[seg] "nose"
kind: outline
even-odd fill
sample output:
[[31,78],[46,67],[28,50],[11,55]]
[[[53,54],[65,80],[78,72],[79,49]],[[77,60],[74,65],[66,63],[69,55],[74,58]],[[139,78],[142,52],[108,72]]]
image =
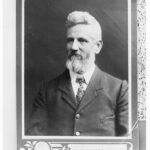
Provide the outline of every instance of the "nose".
[[72,42],[72,46],[71,49],[74,50],[79,50],[79,43],[76,39]]

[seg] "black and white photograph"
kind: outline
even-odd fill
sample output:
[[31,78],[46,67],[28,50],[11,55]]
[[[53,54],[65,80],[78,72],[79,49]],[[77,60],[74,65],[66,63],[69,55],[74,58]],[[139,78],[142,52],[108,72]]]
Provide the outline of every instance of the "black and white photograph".
[[101,150],[107,150],[111,148],[113,150],[136,150],[140,147],[138,143],[140,137],[144,136],[145,132],[142,132],[139,128],[145,129],[145,123],[138,124],[140,120],[145,120],[145,108],[143,100],[137,97],[142,95],[142,91],[138,91],[138,75],[137,58],[140,53],[138,50],[141,42],[137,40],[138,36],[137,30],[140,25],[141,20],[137,22],[137,0],[95,0],[35,0],[23,0],[17,2],[17,11],[16,9],[17,22],[16,26],[17,46],[16,58],[17,62],[17,70],[16,74],[17,84],[17,144],[19,150],[41,150],[45,148],[46,150],[57,149],[72,150],[76,149]]
[[[81,1],[62,1],[64,2],[50,1],[44,2],[39,0],[35,2],[29,0],[25,0],[25,35],[24,60],[25,64],[24,73],[25,87],[24,92],[25,102],[25,135],[68,136],[129,136],[129,101],[128,80],[131,75],[129,72],[129,53],[131,53],[128,48],[128,11],[127,1],[116,1],[111,4],[107,1],[101,1],[93,2],[89,0],[86,5]],[[73,8],[69,9],[71,5]]]

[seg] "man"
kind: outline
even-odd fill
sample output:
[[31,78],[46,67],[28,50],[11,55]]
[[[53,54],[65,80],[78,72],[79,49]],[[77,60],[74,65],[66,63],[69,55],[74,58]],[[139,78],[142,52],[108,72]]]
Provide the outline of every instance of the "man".
[[95,56],[99,53],[101,49],[103,44],[102,39],[102,34],[101,27],[98,21],[91,15],[87,12],[74,11],[68,15],[66,24],[67,28],[66,39],[67,37],[67,42],[66,46],[67,50],[67,54],[66,69],[64,73],[54,79],[50,81],[45,82],[41,87],[39,92],[35,100],[33,108],[33,112],[30,125],[30,129],[28,130],[27,135],[39,135],[62,136],[73,136],[71,135],[80,136],[123,136],[127,135],[128,131],[128,89],[127,82],[116,78],[100,70],[95,64]]

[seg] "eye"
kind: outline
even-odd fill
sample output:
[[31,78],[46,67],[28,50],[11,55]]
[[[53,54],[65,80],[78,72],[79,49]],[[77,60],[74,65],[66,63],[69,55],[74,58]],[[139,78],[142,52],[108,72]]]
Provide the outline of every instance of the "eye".
[[75,40],[72,38],[67,38],[67,43],[73,42]]
[[83,44],[85,43],[89,43],[87,42],[89,41],[83,38],[79,38],[78,41]]

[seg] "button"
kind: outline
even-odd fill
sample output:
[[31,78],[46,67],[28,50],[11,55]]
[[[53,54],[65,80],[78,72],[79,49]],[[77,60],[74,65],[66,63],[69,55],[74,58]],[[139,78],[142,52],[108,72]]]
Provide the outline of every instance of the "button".
[[80,114],[76,114],[76,119],[79,119],[80,118]]
[[80,135],[80,132],[76,132],[75,135],[78,136]]

